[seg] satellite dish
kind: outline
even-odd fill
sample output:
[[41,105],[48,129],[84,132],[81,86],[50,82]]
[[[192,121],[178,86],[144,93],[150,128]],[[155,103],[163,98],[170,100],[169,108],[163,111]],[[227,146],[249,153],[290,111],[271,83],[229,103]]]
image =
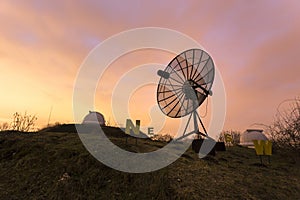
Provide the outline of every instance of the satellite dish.
[[[209,137],[197,111],[197,109],[205,100],[208,96],[212,94],[211,88],[214,80],[215,70],[213,61],[208,53],[200,49],[189,49],[176,56],[167,66],[164,71],[160,70],[156,73],[160,76],[160,78],[157,90],[157,102],[162,112],[169,117],[174,118],[181,118],[189,115],[188,121],[183,134],[183,135],[176,140],[179,140],[192,134],[197,134],[198,138],[205,137]],[[194,130],[188,133],[186,133],[187,128],[191,121],[193,116]],[[203,132],[199,131],[198,121],[200,122]]]

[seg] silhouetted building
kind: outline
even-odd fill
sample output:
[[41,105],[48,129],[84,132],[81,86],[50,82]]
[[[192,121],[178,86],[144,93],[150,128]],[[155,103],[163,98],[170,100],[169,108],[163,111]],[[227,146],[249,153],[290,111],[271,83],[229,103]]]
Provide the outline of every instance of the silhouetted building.
[[95,111],[89,111],[89,114],[84,117],[82,124],[96,124],[105,125],[105,119],[103,115],[103,114],[100,113]]

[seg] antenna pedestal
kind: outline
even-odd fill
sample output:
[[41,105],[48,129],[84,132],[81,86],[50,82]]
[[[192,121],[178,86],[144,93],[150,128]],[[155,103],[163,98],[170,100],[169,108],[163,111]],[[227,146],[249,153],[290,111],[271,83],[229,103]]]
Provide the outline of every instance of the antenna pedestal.
[[[207,132],[201,119],[199,115],[195,109],[190,115],[182,136],[176,139],[176,141],[180,140],[188,136],[193,134],[197,134],[197,139],[202,139],[200,138],[206,137],[207,139],[208,135]],[[193,117],[194,130],[188,133],[186,133],[188,127],[191,121],[191,118]],[[198,124],[198,120],[199,121],[204,133],[200,132]]]

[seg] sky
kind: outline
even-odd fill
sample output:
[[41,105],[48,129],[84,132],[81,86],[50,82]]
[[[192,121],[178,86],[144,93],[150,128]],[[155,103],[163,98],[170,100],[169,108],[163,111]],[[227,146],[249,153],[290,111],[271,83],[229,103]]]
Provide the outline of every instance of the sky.
[[[0,123],[11,121],[14,112],[37,114],[37,127],[47,126],[50,111],[52,110],[50,123],[74,123],[72,107],[73,89],[77,74],[84,59],[95,46],[112,36],[126,30],[145,27],[158,27],[172,29],[188,35],[202,45],[211,55],[222,76],[226,90],[227,108],[224,130],[236,130],[243,131],[255,123],[271,124],[277,107],[282,101],[299,96],[300,80],[300,55],[300,23],[299,19],[300,7],[300,2],[296,0],[279,1],[281,0],[248,1],[244,0],[210,1],[187,0],[183,1],[120,1],[113,0],[105,1],[32,1],[11,1],[0,2],[0,89],[1,93],[0,104]],[[150,62],[155,62],[167,65],[172,57],[168,54],[157,51],[146,50],[141,52],[135,52],[122,57],[112,64],[110,68],[112,76],[107,77],[105,83],[112,86],[131,66],[135,66]],[[151,105],[141,97],[155,99],[153,92],[156,86],[152,85],[137,90],[131,99],[134,103],[129,106],[136,118],[142,118],[140,110]],[[97,89],[96,108],[105,115],[107,120],[114,120],[110,108],[105,106],[111,93],[111,88],[100,82]]]

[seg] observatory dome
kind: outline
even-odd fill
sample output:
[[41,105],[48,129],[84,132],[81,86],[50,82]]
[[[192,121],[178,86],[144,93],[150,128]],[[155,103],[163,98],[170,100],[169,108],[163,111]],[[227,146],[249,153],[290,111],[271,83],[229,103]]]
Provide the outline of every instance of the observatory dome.
[[268,140],[268,138],[263,134],[263,130],[257,129],[248,129],[240,135],[240,145],[247,146],[254,146],[253,141],[254,140]]
[[96,124],[105,125],[105,120],[104,116],[100,113],[95,111],[89,111],[89,114],[86,115],[83,120],[82,124]]

